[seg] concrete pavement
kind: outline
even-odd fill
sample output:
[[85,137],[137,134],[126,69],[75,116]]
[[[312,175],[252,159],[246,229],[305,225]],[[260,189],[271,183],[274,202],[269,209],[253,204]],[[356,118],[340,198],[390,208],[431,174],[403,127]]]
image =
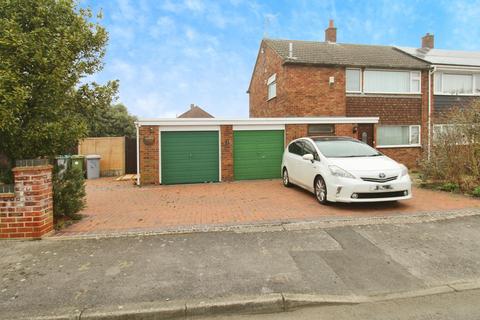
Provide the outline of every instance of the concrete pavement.
[[153,304],[174,310],[178,307],[221,299],[228,301],[250,297],[266,297],[274,295],[307,294],[318,296],[365,297],[383,296],[401,292],[420,292],[438,287],[452,288],[455,283],[471,283],[480,280],[480,232],[480,215],[432,222],[366,225],[304,230],[292,230],[239,233],[228,232],[146,236],[80,240],[51,240],[24,242],[0,242],[0,314],[5,318],[63,315],[88,315],[93,310],[113,310],[120,311]]

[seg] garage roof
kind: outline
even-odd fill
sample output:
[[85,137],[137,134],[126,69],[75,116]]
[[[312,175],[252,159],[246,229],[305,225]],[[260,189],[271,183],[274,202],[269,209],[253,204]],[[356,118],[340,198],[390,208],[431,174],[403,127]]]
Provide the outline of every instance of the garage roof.
[[138,126],[152,125],[165,126],[184,126],[207,125],[264,125],[287,124],[334,124],[369,123],[378,123],[379,117],[294,117],[292,118],[247,118],[239,119],[203,118],[174,118],[152,119],[141,119],[135,122]]

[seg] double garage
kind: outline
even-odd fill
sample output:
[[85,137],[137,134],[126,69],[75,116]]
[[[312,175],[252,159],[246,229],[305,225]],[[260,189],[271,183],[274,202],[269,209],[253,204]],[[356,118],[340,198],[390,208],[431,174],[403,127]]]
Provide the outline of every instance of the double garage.
[[137,122],[137,136],[139,173],[138,184],[175,184],[280,178],[280,167],[285,146],[289,141],[308,134],[310,125],[330,125],[335,128],[334,133],[338,135],[345,135],[357,137],[355,127],[361,123],[376,123],[379,118],[330,118],[280,118],[233,120],[207,119],[177,119],[143,120]]

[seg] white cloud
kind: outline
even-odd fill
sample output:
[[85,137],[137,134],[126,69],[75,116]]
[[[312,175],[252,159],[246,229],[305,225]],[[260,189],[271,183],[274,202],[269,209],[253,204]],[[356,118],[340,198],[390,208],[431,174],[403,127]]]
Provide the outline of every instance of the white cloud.
[[200,13],[202,13],[205,9],[204,3],[200,0],[185,0],[184,3],[185,7],[189,10]]

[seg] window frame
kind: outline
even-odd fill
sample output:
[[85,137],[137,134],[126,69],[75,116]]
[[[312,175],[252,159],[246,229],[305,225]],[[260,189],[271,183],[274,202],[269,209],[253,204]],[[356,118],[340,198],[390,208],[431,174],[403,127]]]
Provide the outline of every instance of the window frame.
[[[382,126],[378,126],[376,129],[376,139],[374,140],[378,140],[378,129],[381,127],[408,127],[409,129],[409,144],[395,145],[377,145],[374,147],[379,148],[396,148],[417,147],[421,147],[421,125],[384,125]],[[414,144],[411,143],[412,137],[412,129],[413,127],[418,128],[418,137],[419,142]]]
[[[363,73],[361,68],[346,68],[345,75],[345,89],[346,93],[362,93],[363,91]],[[347,85],[347,71],[349,70],[358,70],[359,72],[359,91],[354,91],[348,90]]]
[[[480,84],[476,84],[477,80],[480,81],[480,72],[450,71],[447,70],[443,71],[436,71],[434,78],[434,95],[459,96],[480,96],[480,92],[475,92],[478,88],[480,91]],[[455,75],[468,75],[472,77],[472,93],[451,93],[443,91],[444,81],[444,74]],[[440,91],[437,85],[437,75],[441,76],[440,77]]]
[[[362,73],[362,93],[371,94],[378,94],[401,95],[422,95],[422,74],[421,70],[412,70],[390,69],[368,68],[365,68]],[[367,71],[371,71],[392,72],[400,72],[409,73],[409,84],[410,92],[393,92],[371,91],[365,91],[365,82],[366,84],[365,77]],[[419,80],[419,91],[412,92],[412,82]],[[418,73],[419,74],[418,78],[414,78],[413,75]]]
[[[335,136],[335,131],[336,127],[335,124],[308,124],[307,129],[307,135],[310,136]],[[333,129],[328,134],[326,133],[321,133],[315,134],[310,132],[310,127],[312,126],[316,126],[316,125],[320,126],[325,125],[325,126],[329,126]]]
[[[267,80],[267,101],[269,101],[277,97],[277,88],[276,83],[277,85],[276,73],[273,73]],[[275,87],[275,94],[272,96],[270,96],[270,87],[273,86]]]

